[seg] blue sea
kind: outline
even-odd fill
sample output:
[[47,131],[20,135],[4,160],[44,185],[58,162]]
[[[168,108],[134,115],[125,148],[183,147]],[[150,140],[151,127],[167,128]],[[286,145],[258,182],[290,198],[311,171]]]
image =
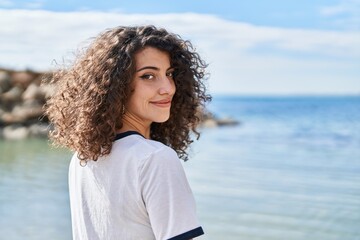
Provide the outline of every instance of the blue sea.
[[[219,118],[230,117],[239,121],[240,125],[201,129],[201,138],[190,148],[190,160],[183,164],[197,202],[198,215],[206,234],[198,240],[284,240],[360,240],[360,96],[335,97],[261,97],[215,96],[208,108]],[[67,181],[67,172],[71,153],[65,150],[51,148],[46,140],[32,139],[21,141],[0,141],[0,239],[54,239],[71,239],[71,228]]]

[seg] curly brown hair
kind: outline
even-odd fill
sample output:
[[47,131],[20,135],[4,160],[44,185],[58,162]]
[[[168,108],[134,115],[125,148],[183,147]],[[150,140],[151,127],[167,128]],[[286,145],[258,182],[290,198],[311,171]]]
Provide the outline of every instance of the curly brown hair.
[[197,138],[201,135],[195,130],[199,120],[198,109],[211,100],[211,96],[205,93],[204,80],[208,77],[205,73],[206,64],[200,57],[190,42],[164,29],[151,26],[145,26],[125,27],[121,26],[112,29],[108,29],[99,35],[87,49],[80,55],[76,59],[70,68],[61,68],[54,73],[50,83],[55,84],[56,88],[55,94],[48,100],[45,106],[45,113],[55,129],[49,133],[54,145],[64,146],[78,153],[79,159],[96,161],[99,157],[110,153],[116,131],[122,127],[122,114],[124,105],[131,94],[130,86],[135,70],[135,63],[134,54],[145,47],[150,46],[169,53],[171,66],[175,69],[174,74],[174,80],[176,87],[176,92],[173,98],[170,113],[170,117],[165,123],[152,123],[150,134],[151,139],[159,141],[173,148],[177,153],[179,157],[186,161],[188,157],[186,150],[188,146],[192,141],[190,136],[192,131]]

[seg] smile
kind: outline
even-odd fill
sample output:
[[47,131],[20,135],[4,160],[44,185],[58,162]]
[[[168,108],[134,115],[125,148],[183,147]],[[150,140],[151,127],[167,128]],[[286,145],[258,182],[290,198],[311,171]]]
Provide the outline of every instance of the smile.
[[155,101],[149,102],[152,104],[159,107],[167,107],[171,106],[171,99],[163,99],[165,100]]

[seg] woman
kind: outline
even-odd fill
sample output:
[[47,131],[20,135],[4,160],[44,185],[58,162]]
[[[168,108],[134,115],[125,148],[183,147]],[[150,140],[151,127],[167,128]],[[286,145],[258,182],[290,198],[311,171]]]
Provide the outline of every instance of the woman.
[[120,27],[108,30],[99,35],[84,53],[78,57],[71,68],[56,72],[52,80],[56,87],[56,94],[49,99],[46,108],[46,112],[54,128],[50,136],[55,143],[75,151],[69,167],[69,187],[73,235],[73,239],[142,239],[191,239],[204,233],[195,215],[195,202],[179,159],[187,160],[187,147],[192,141],[190,137],[191,131],[199,136],[195,129],[199,121],[197,110],[211,97],[206,94],[203,81],[205,77],[204,70],[206,65],[194,51],[190,42],[183,40],[178,36],[152,26]]

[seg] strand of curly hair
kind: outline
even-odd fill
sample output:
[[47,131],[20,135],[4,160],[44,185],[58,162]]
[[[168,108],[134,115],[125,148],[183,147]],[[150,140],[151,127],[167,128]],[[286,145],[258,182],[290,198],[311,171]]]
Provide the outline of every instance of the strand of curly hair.
[[123,107],[131,93],[130,85],[135,69],[134,53],[147,46],[154,47],[169,53],[171,65],[175,68],[174,79],[177,90],[173,98],[169,120],[163,123],[152,123],[151,128],[151,138],[172,147],[183,160],[188,160],[188,155],[186,150],[191,142],[191,131],[197,138],[201,135],[195,130],[200,120],[198,114],[199,108],[203,107],[206,102],[211,100],[211,96],[205,93],[206,88],[204,82],[207,77],[205,73],[206,64],[195,51],[191,43],[182,39],[177,35],[168,32],[164,29],[158,29],[153,26],[142,26],[138,27],[119,27],[107,30],[98,36],[85,52],[79,55],[70,68],[62,68],[55,72],[50,82],[56,86],[55,94],[48,100],[45,106],[45,113],[55,129],[50,132],[50,138],[55,146],[63,146],[77,152],[80,160],[96,160],[100,157],[110,153],[116,131],[122,127],[122,117]]

